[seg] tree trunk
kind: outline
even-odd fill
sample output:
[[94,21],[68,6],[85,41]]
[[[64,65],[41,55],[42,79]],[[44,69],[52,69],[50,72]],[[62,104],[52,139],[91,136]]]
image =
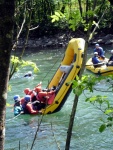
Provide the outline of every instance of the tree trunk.
[[2,0],[2,2],[0,2],[0,70],[1,68],[0,75],[0,150],[4,150],[4,146],[5,132],[5,122],[6,108],[7,90],[8,82],[9,70],[10,58],[12,46],[12,32],[14,21],[13,23],[14,9],[15,5],[14,4],[14,0]]
[[[79,96],[75,95],[74,101],[71,114],[70,117],[69,125],[68,128],[67,137],[66,141],[65,150],[69,150],[70,149],[70,145],[72,133],[72,131],[74,123],[74,119],[76,115],[76,111],[79,98]],[[90,38],[89,40],[91,32],[92,24],[93,21],[91,19],[90,24],[85,38],[85,42],[84,53],[83,60],[81,68],[79,75],[80,80],[82,76],[84,71],[87,58],[87,55],[88,45]]]
[[[87,33],[85,39],[86,43],[85,44],[84,53],[83,60],[79,76],[80,80],[82,76],[82,75],[84,71],[87,58],[87,56],[88,44],[92,37],[93,37],[94,33],[97,28],[97,27],[96,25],[94,29],[91,33],[93,21],[94,16],[91,17],[93,18],[91,18],[89,23],[89,27],[87,31]],[[79,98],[79,96],[75,95],[73,106],[70,118],[69,125],[68,129],[66,142],[65,149],[65,150],[69,150],[70,146],[72,132],[74,121],[74,120],[76,113],[77,106]],[[98,24],[99,24],[103,17],[106,11],[106,8],[103,13],[98,22]]]

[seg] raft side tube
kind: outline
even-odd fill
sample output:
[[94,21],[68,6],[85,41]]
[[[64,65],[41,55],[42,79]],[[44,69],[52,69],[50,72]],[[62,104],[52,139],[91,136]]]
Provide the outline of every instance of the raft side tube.
[[[53,77],[48,86],[50,89],[53,85],[54,86],[58,87],[56,94],[56,95],[52,104],[47,106],[46,109],[42,110],[43,115],[44,114],[48,114],[53,113],[61,109],[61,108],[65,102],[72,89],[72,86],[70,82],[70,84],[66,84],[68,83],[75,79],[78,74],[79,74],[82,63],[83,57],[84,48],[85,44],[85,40],[81,38],[75,39],[75,38],[71,40],[70,41],[67,48],[63,59],[56,72]],[[66,72],[65,74],[65,70],[66,68]],[[64,66],[64,68],[61,67]]]

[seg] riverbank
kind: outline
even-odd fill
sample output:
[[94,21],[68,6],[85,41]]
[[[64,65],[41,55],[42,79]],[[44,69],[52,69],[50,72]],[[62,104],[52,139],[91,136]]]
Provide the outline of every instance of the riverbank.
[[[80,32],[68,32],[68,31],[64,33],[60,33],[53,35],[43,36],[39,38],[32,38],[28,39],[28,41],[26,45],[27,48],[37,48],[37,47],[41,49],[50,48],[55,48],[66,47],[70,39],[75,38],[84,38],[85,40],[85,34],[83,34],[79,31]],[[113,44],[113,36],[112,34],[108,34],[106,35],[103,33],[102,33],[98,35],[95,35],[93,39],[90,41],[89,45],[95,45],[93,44],[97,43],[105,45],[109,45]],[[24,39],[22,38],[20,38],[18,42],[17,48],[22,48],[24,44]]]

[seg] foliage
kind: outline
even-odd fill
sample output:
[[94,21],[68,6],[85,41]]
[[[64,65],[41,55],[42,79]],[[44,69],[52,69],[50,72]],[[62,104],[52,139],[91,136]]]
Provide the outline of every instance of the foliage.
[[[80,80],[79,77],[76,77],[76,80],[72,81],[73,85],[72,86],[74,94],[78,95],[79,96],[84,92],[88,90],[90,92],[95,93],[95,85],[101,81],[102,80],[103,80],[110,84],[109,85],[108,89],[106,91],[102,91],[105,93],[108,92],[112,92],[113,89],[112,84],[113,76],[110,75],[108,79],[108,77],[105,77],[101,76],[97,77],[90,75],[84,75]],[[86,99],[84,100],[87,102],[89,102],[95,106],[96,106],[96,108],[102,111],[102,113],[107,117],[105,117],[106,119],[105,120],[101,119],[102,123],[103,122],[101,126],[99,127],[99,131],[102,132],[108,127],[110,127],[110,129],[113,125],[113,107],[111,103],[110,105],[110,101],[106,95],[105,96],[99,95],[92,96],[88,97],[89,96],[85,95]]]
[[30,29],[34,28],[38,26],[39,27],[35,29],[35,33],[34,30],[31,30],[30,35],[31,37],[32,33],[35,37],[37,35],[38,37],[41,33],[41,32],[45,31],[45,35],[48,28],[50,31],[49,26],[51,29],[52,24],[50,18],[51,14],[53,13],[55,9],[55,5],[53,0],[52,1],[48,0],[43,0],[45,1],[40,0],[36,1],[38,0],[33,0],[29,1],[19,0],[21,1],[16,1],[15,18],[15,26],[14,30],[15,28],[14,36],[20,28],[20,27],[22,24],[23,20],[25,20],[24,26],[25,26],[24,30],[23,30],[21,35],[24,36],[24,34],[25,34],[28,27],[30,16],[31,13],[31,23],[29,27]]
[[[57,23],[57,22],[65,22],[65,24],[63,26],[64,28],[66,23],[68,27],[74,31],[77,29],[81,28],[85,31],[89,30],[88,29],[89,23],[91,20],[92,17],[93,19],[92,30],[94,26],[97,25],[97,22],[105,9],[106,9],[106,13],[104,18],[102,22],[98,25],[98,30],[100,30],[102,28],[108,27],[108,29],[111,25],[112,19],[113,21],[112,15],[113,17],[112,12],[109,6],[109,2],[104,0],[102,4],[99,0],[97,4],[96,2],[96,6],[92,1],[89,1],[89,5],[88,7],[86,1],[82,1],[82,3],[77,4],[79,3],[72,1],[65,1],[63,4],[64,8],[63,15],[61,15],[62,11],[61,7],[59,7],[59,11],[58,9],[56,14],[56,9],[54,15],[51,16],[53,22]],[[95,6],[95,10],[94,8]],[[54,21],[58,21],[56,22]],[[77,7],[74,7],[75,6]]]
[[37,66],[34,62],[21,60],[20,61],[19,57],[13,56],[12,54],[11,59],[11,63],[10,76],[10,80],[12,76],[15,72],[16,72],[22,68],[29,66],[32,67],[32,68],[34,72],[34,73],[38,73],[39,70]]
[[[100,24],[98,30],[100,30],[107,27],[108,29],[111,28],[113,20],[113,12],[112,7],[113,6],[109,7],[110,4],[108,0],[103,0],[103,4],[100,0],[95,5],[94,1],[88,1],[88,5],[85,0],[79,1],[80,2],[79,4],[77,0],[56,0],[58,1],[52,0],[39,0],[35,0],[29,1],[19,0],[21,1],[16,1],[15,22],[15,30],[14,35],[16,34],[20,27],[22,23],[24,18],[25,18],[25,22],[24,26],[25,26],[24,30],[22,32],[22,37],[25,34],[28,27],[29,17],[30,12],[31,14],[31,22],[30,29],[35,28],[35,30],[31,30],[30,32],[30,36],[35,36],[39,37],[39,36],[48,34],[49,33],[54,33],[60,29],[70,29],[74,31],[78,29],[82,28],[82,31],[86,31],[89,20],[90,21],[92,14],[94,17],[94,21],[97,22],[105,9],[107,8],[105,16],[103,20]],[[52,22],[51,20],[52,17]]]
[[60,12],[56,11],[55,10],[55,14],[51,16],[52,20],[52,22],[59,21],[60,19],[65,17],[63,13],[59,11]]

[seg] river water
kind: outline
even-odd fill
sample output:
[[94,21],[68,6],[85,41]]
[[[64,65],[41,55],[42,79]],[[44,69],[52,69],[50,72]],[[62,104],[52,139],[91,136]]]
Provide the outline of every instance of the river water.
[[[113,146],[113,132],[109,129],[107,129],[102,133],[99,132],[99,127],[102,123],[99,118],[105,117],[101,111],[91,104],[85,101],[85,97],[83,93],[79,99],[73,130],[71,142],[70,150],[112,150]],[[55,72],[59,65],[64,55],[65,49],[43,50],[35,49],[35,51],[31,50],[27,51],[24,55],[23,59],[27,60],[31,60],[36,63],[40,70],[40,72],[36,75],[35,73],[31,79],[23,78],[23,75],[28,71],[32,71],[32,68],[28,67],[22,69],[16,73],[10,81],[10,83],[12,90],[8,94],[8,99],[7,103],[13,104],[13,95],[19,94],[22,98],[24,95],[23,90],[29,86],[32,90],[41,80],[43,88],[45,88]],[[36,150],[58,150],[59,146],[61,150],[65,150],[65,146],[67,130],[73,102],[74,98],[73,91],[69,96],[66,102],[60,111],[56,113],[48,115],[45,115],[40,126],[35,142],[33,149]],[[7,106],[6,113],[6,133],[5,146],[5,150],[19,150],[19,143],[20,145],[20,150],[25,150],[30,149],[37,129],[38,124],[42,117],[38,115],[34,116],[28,115],[22,115],[15,118],[13,114],[12,107]],[[97,85],[97,87],[102,89],[106,88],[106,83],[102,82]],[[89,46],[88,51],[88,57],[92,57],[93,48]],[[105,47],[106,55],[110,56],[109,52],[113,47],[112,46],[108,47]],[[103,93],[108,96],[112,101],[113,93]],[[103,94],[102,92],[98,91],[93,94]],[[84,73],[90,73],[86,69]],[[86,92],[89,96],[92,93]]]

